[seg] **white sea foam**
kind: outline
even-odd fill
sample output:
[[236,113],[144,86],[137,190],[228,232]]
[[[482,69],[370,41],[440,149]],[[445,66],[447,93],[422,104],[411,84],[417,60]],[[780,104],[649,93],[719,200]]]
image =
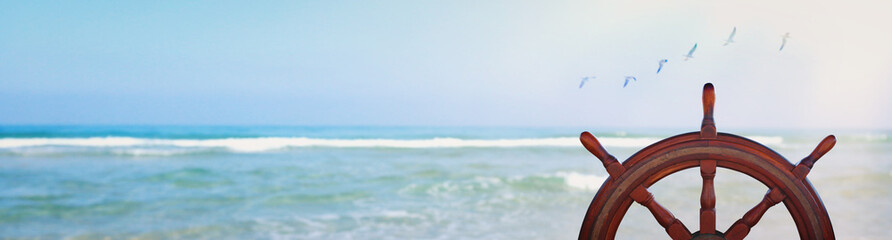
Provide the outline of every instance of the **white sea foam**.
[[[580,147],[579,140],[571,137],[553,138],[494,139],[469,139],[447,138],[413,139],[326,139],[295,137],[234,138],[218,139],[154,139],[123,137],[93,137],[89,138],[0,138],[0,148],[16,148],[54,146],[87,147],[102,147],[106,148],[125,147],[172,147],[195,148],[223,148],[238,152],[258,152],[297,147],[369,148],[470,148],[474,147],[485,148],[540,147]],[[657,141],[658,139],[648,138],[604,137],[599,139],[604,146],[615,147],[644,147]]]
[[888,139],[888,135],[880,133],[865,133],[861,134],[845,135],[842,137],[848,138],[853,140],[862,141],[872,142],[877,141],[884,141]]
[[749,139],[765,145],[782,145],[783,143],[783,137],[777,136],[744,136]]
[[559,172],[554,175],[564,179],[566,185],[575,188],[589,190],[594,190],[600,187],[602,183],[606,180],[606,176],[601,176],[589,174],[584,174],[576,172]]
[[110,151],[112,154],[124,156],[145,157],[153,156],[166,157],[179,155],[194,154],[203,150],[177,149],[164,149],[142,148],[123,148],[121,149],[114,149]]
[[45,146],[71,146],[94,147],[122,147],[144,145],[148,139],[144,139],[125,137],[94,137],[90,138],[6,138],[0,139],[0,148],[13,148],[22,147]]
[[[441,197],[453,197],[465,194],[471,194],[485,192],[491,193],[496,192],[500,192],[504,194],[500,199],[491,199],[486,202],[510,200],[515,198],[512,192],[502,192],[518,186],[522,192],[529,187],[539,188],[544,187],[561,188],[561,185],[574,189],[589,190],[597,190],[603,183],[606,179],[606,176],[582,173],[571,171],[562,171],[553,173],[506,177],[506,178],[477,176],[472,178],[462,179],[453,179],[431,184],[422,184],[412,183],[402,188],[397,192],[400,194],[420,194]],[[553,181],[558,179],[560,182]],[[516,191],[519,189],[515,189],[511,191]]]
[[387,218],[416,218],[420,219],[425,217],[423,216],[418,214],[410,213],[404,210],[382,210],[379,212],[380,216]]
[[[163,150],[150,148],[166,147],[183,148],[220,148],[236,152],[260,152],[290,148],[313,147],[348,148],[504,148],[529,147],[580,147],[579,139],[571,137],[502,139],[469,139],[447,138],[411,139],[328,139],[297,137],[226,138],[222,139],[163,139],[120,137],[92,137],[88,138],[0,138],[0,148],[63,147],[115,148],[114,153],[128,155],[174,155],[188,153],[182,151],[169,149]],[[660,139],[648,137],[603,137],[598,140],[607,147],[618,147],[641,148],[654,143]],[[777,136],[747,136],[747,138],[766,145],[782,145],[784,141],[783,137]],[[873,138],[882,140],[885,135]]]

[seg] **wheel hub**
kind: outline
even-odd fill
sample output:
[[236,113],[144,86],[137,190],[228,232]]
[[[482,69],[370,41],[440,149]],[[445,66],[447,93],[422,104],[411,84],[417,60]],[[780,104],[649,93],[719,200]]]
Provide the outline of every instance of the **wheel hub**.
[[717,230],[715,234],[701,234],[699,231],[692,234],[692,240],[725,240],[724,235],[722,232],[718,231]]

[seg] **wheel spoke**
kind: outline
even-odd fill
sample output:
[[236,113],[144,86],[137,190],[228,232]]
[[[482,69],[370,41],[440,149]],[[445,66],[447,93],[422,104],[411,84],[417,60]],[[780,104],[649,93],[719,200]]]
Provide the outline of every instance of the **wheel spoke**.
[[665,228],[666,231],[672,239],[691,239],[691,232],[685,227],[683,223],[674,217],[671,212],[666,209],[658,203],[656,201],[651,193],[647,189],[642,186],[638,186],[630,195],[631,198],[648,209],[653,215],[661,226]]
[[743,239],[749,232],[752,227],[755,226],[767,210],[771,207],[782,201],[786,197],[778,188],[773,188],[768,191],[762,201],[746,213],[745,213],[743,217],[735,222],[725,233],[725,239]]
[[714,119],[713,115],[713,111],[715,102],[715,91],[713,85],[710,83],[708,83],[704,86],[702,98],[704,114],[703,121],[702,119],[700,134],[701,138],[713,139],[717,138],[717,133]]
[[716,199],[714,187],[714,179],[716,172],[716,160],[702,160],[700,163],[700,169],[703,182],[702,190],[700,199],[701,203],[700,216],[700,232],[706,234],[714,234],[716,229],[716,211],[715,209]]
[[825,137],[813,151],[811,154],[804,158],[796,165],[792,171],[795,176],[800,179],[804,179],[813,167],[816,161],[833,148],[836,142],[836,139],[834,135],[830,135]]

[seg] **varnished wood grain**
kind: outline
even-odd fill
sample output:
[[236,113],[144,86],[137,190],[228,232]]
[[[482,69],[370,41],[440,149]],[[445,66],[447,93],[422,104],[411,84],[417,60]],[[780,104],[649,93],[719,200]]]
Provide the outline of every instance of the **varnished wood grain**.
[[804,179],[813,167],[816,161],[832,149],[836,142],[836,139],[834,135],[829,135],[822,140],[810,154],[801,160],[793,170],[794,174],[801,179]]
[[756,225],[767,210],[771,207],[782,201],[785,197],[778,188],[769,190],[763,198],[757,205],[747,212],[745,213],[743,217],[735,222],[725,233],[725,238],[731,240],[737,240],[742,239],[749,233],[751,228]]
[[580,140],[585,148],[591,153],[601,160],[602,163],[607,171],[609,175],[615,178],[622,174],[626,170],[617,160],[613,155],[609,154],[606,150],[600,143],[591,133],[587,132],[583,132],[580,136]]
[[716,211],[715,209],[716,199],[714,187],[714,178],[716,174],[716,162],[713,160],[702,160],[700,163],[700,170],[703,183],[701,194],[700,225],[700,233],[709,234],[714,234],[716,230]]
[[714,111],[715,99],[715,92],[714,87],[711,83],[707,83],[704,87],[702,96],[703,108],[704,116],[701,125],[701,138],[714,138],[717,136],[717,132],[713,115]]

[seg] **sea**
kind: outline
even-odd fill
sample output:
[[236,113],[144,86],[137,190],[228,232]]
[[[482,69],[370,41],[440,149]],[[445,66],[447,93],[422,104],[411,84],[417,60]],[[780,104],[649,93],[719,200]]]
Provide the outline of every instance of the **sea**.
[[[574,127],[444,127],[284,126],[0,126],[0,239],[576,239],[588,205],[607,176],[602,164],[582,147],[577,138],[582,131],[590,131],[601,140],[609,152],[622,160],[658,140],[698,129],[618,129]],[[795,164],[804,157],[827,135],[835,134],[838,140],[835,148],[818,161],[808,176],[829,211],[837,239],[890,239],[892,231],[892,130],[849,130],[839,133],[819,129],[790,131],[762,130],[729,131],[769,146]],[[761,200],[768,188],[743,174],[720,168],[716,177],[718,228],[723,231]],[[655,198],[693,231],[697,231],[701,180],[697,169],[688,169],[670,176],[649,187]],[[645,208],[636,204],[630,208],[618,230],[617,239],[668,239],[667,234]],[[750,233],[749,239],[798,239],[796,226],[782,203],[771,208]]]

